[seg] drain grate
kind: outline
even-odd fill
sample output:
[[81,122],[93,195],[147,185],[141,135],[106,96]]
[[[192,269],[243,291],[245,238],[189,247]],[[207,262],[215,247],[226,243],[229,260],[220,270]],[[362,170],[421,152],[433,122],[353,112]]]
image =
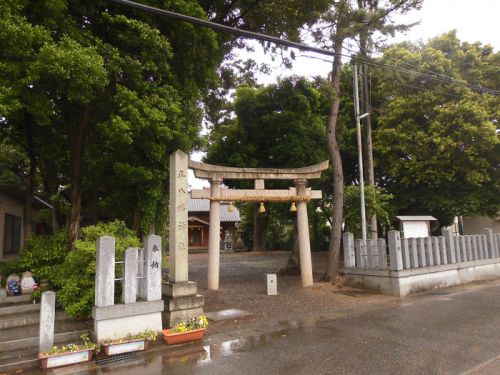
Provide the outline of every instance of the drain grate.
[[121,353],[123,354],[118,354],[108,357],[100,359],[95,359],[95,364],[101,366],[110,366],[117,365],[132,361],[137,359],[137,356],[133,353]]

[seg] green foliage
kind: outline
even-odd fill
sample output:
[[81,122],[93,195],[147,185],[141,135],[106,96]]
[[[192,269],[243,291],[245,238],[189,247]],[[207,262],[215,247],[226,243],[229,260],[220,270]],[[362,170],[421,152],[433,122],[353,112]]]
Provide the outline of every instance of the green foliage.
[[66,231],[60,231],[55,235],[35,235],[29,239],[20,254],[19,265],[21,269],[31,271],[38,282],[42,279],[47,279],[52,280],[53,275],[57,272],[58,267],[63,263],[67,254],[67,242],[68,240]]
[[23,270],[18,260],[17,259],[13,259],[5,262],[0,262],[0,274],[2,278],[2,285],[5,286],[6,279],[9,275],[13,274],[17,274],[20,275]]
[[128,334],[124,337],[120,339],[108,340],[106,340],[102,343],[106,345],[114,344],[127,343],[125,342],[136,340],[145,340],[153,342],[157,339],[158,333],[159,332],[149,329],[142,332],[140,332],[136,334]]
[[[377,118],[378,126],[374,133],[374,144],[378,162],[378,173],[383,176],[382,184],[394,197],[401,213],[412,214],[429,214],[437,217],[442,225],[450,224],[456,215],[495,215],[500,209],[500,138],[495,134],[500,108],[498,97],[475,91],[461,85],[445,83],[425,77],[382,70],[376,74],[376,106],[381,109]],[[434,39],[425,45],[407,43],[390,47],[385,52],[382,62],[397,62],[405,67],[410,65],[448,75],[458,80],[467,80],[470,84],[500,88],[500,81],[491,69],[500,58],[500,53],[494,53],[491,47],[460,42],[453,31]]]
[[[391,228],[391,224],[394,218],[395,212],[395,207],[393,203],[393,196],[389,194],[385,193],[383,189],[378,189],[373,186],[365,186],[365,206],[367,223],[373,215],[377,215],[378,225],[382,228],[382,232],[385,233]],[[355,238],[361,238],[361,215],[360,192],[359,186],[349,186],[345,188],[344,214],[345,224],[345,231],[354,233]]]
[[46,356],[65,353],[78,351],[83,350],[94,350],[99,351],[99,345],[92,342],[89,337],[89,333],[85,333],[80,336],[84,344],[79,345],[71,343],[60,347],[54,346],[49,352],[43,352],[39,353],[43,356]]
[[91,310],[94,303],[95,292],[96,252],[96,244],[99,237],[104,236],[111,236],[115,238],[116,259],[122,259],[124,251],[129,247],[140,247],[141,243],[134,232],[126,227],[125,223],[117,221],[106,223],[100,223],[96,225],[83,228],[83,239],[76,241],[74,250],[68,253],[64,262],[59,268],[53,281],[58,289],[58,301],[64,309],[68,315],[80,318],[89,318],[91,315]]
[[[212,130],[206,161],[210,163],[242,167],[264,167],[285,168],[302,167],[321,162],[327,159],[325,137],[325,119],[328,112],[328,104],[322,95],[321,85],[303,78],[293,77],[280,80],[277,84],[258,88],[243,86],[237,90],[234,105],[235,119],[225,120]],[[291,241],[290,228],[294,228],[293,215],[289,211],[290,205],[266,203],[268,213],[261,215],[268,230],[267,237],[269,245],[281,248],[289,245]],[[245,241],[247,246],[251,244],[253,223],[253,204],[248,204],[246,210],[248,220],[241,226],[245,231]],[[290,188],[290,182],[268,181],[268,188]],[[244,186],[234,183],[228,182],[233,186]]]

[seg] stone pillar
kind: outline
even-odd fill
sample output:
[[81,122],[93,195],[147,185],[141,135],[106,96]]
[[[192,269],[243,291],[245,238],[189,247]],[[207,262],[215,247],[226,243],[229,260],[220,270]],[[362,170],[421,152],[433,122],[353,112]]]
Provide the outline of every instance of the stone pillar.
[[[209,236],[208,259],[208,290],[219,290],[219,272],[220,250],[220,201],[211,200],[210,203]],[[211,197],[220,197],[222,179],[212,179],[210,182]]]
[[[304,200],[297,202],[297,222],[299,246],[302,287],[313,286],[313,279],[311,255],[309,233],[307,209],[307,204]],[[307,181],[303,179],[295,180],[297,196],[306,196],[306,185]]]
[[[170,193],[169,216],[169,238],[170,264],[169,282],[161,282],[161,239],[155,236],[150,236],[145,243],[145,254],[147,263],[145,265],[147,269],[144,289],[150,300],[159,299],[159,295],[163,295],[164,303],[164,310],[162,317],[164,327],[169,327],[181,322],[186,321],[203,314],[204,297],[197,294],[197,282],[190,282],[188,278],[188,188],[187,180],[188,164],[188,155],[179,150],[170,155]],[[158,262],[159,268],[155,267]]]
[[392,230],[388,232],[389,253],[390,255],[390,270],[395,271],[403,270],[403,263],[401,247],[400,232],[398,231]]
[[122,297],[122,302],[125,304],[135,303],[137,298],[137,287],[138,283],[137,276],[138,250],[137,248],[129,248],[125,251],[124,262],[123,280]]
[[354,241],[354,237],[352,233],[346,232],[347,233],[343,233],[343,239],[344,261],[344,267],[347,268],[355,268],[355,258]]
[[384,270],[387,269],[387,257],[386,246],[386,242],[384,238],[379,238],[378,240],[377,238],[377,243],[379,258],[379,267]]
[[55,293],[51,291],[43,292],[42,294],[40,310],[39,337],[39,352],[46,352],[51,350],[53,346],[54,336],[55,307]]
[[[162,289],[161,284],[162,262],[161,258],[162,250],[161,237],[156,235],[150,235],[144,238],[145,271],[145,301],[156,301],[162,299]],[[186,258],[184,263],[178,264],[178,266],[181,265],[185,268],[181,273],[185,272],[187,275],[187,270],[188,266]],[[178,267],[177,271],[179,271]]]
[[443,230],[443,235],[445,239],[446,243],[447,253],[448,258],[447,259],[448,264],[455,264],[457,260],[456,256],[454,239],[453,236],[453,232],[450,230]]
[[491,228],[484,228],[484,232],[486,236],[486,240],[488,251],[489,258],[492,259],[498,257],[498,252],[493,234],[493,232]]
[[[170,159],[169,220],[170,225],[169,236],[170,266],[169,281],[173,283],[188,282],[188,186],[187,181],[188,155],[179,150],[170,155]],[[160,265],[160,275],[161,273],[161,263]],[[145,254],[147,259],[147,252]]]
[[115,275],[115,241],[114,237],[104,236],[97,239],[96,264],[95,289],[95,306],[98,307],[114,306]]

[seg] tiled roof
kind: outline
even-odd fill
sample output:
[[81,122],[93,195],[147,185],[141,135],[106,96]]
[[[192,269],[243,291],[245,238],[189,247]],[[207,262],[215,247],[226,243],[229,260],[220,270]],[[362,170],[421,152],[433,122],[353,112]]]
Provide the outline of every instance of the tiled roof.
[[[221,222],[241,222],[239,210],[235,206],[233,212],[228,212],[228,203],[222,203],[220,207],[220,218]],[[203,212],[210,212],[209,208],[210,202],[208,199],[194,199],[190,197],[188,203],[188,213]]]

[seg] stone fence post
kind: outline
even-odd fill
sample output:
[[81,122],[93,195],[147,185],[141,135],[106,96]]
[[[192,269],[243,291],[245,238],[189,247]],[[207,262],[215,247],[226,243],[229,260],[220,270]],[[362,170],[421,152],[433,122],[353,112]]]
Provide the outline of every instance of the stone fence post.
[[98,307],[114,306],[115,275],[115,238],[108,236],[103,236],[97,240],[96,263],[95,290],[95,306]]
[[388,233],[389,252],[390,256],[390,270],[395,271],[403,270],[403,261],[401,247],[400,231],[391,230]]
[[354,268],[356,267],[355,258],[354,241],[354,237],[352,233],[348,232],[344,233],[343,234],[343,239],[344,261],[344,267],[347,268]]
[[487,253],[489,258],[491,259],[495,258],[499,256],[496,242],[494,238],[492,229],[490,228],[484,228],[484,232],[486,235]]
[[457,260],[456,255],[454,238],[454,235],[452,231],[448,229],[449,230],[443,230],[443,235],[445,239],[448,259],[447,258],[448,264],[455,264]]
[[52,291],[43,292],[42,294],[40,310],[39,337],[39,352],[46,352],[51,350],[53,346],[54,340],[55,304],[55,298],[56,294]]

